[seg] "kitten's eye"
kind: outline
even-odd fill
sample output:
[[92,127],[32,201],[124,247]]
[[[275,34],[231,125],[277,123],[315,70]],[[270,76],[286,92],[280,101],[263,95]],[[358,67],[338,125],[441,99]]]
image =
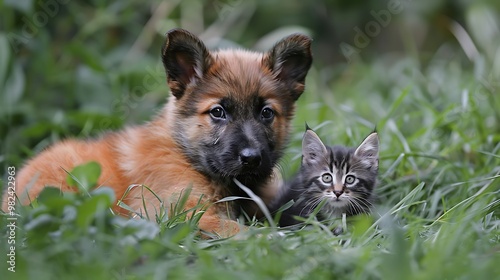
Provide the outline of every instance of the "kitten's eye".
[[264,107],[261,112],[261,117],[262,119],[267,121],[271,120],[274,116],[274,112],[271,108],[267,107]]
[[347,175],[345,178],[345,184],[349,185],[354,183],[356,179],[356,177],[352,175]]
[[226,114],[224,110],[221,106],[217,106],[217,107],[212,108],[209,113],[210,113],[211,117],[215,119],[226,119]]
[[322,175],[322,181],[327,184],[331,183],[332,181],[332,176],[329,174],[326,173]]

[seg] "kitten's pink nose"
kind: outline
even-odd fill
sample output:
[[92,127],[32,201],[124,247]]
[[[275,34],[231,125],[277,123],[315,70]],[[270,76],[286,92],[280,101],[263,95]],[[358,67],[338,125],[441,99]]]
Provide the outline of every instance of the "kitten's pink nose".
[[333,192],[337,197],[337,198],[341,196],[343,193],[342,189],[341,191],[334,190]]

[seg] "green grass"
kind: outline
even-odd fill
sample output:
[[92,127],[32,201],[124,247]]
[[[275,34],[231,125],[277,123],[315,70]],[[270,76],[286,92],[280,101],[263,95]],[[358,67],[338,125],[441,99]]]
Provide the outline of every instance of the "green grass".
[[[462,49],[450,41],[432,43],[439,46],[431,51],[417,50],[409,40],[409,55],[377,54],[374,43],[362,52],[374,58],[349,64],[339,62],[333,66],[324,63],[332,51],[323,49],[315,53],[315,63],[308,76],[306,91],[298,101],[290,146],[280,165],[285,176],[292,176],[299,166],[300,145],[306,121],[327,144],[357,145],[376,126],[381,142],[377,208],[371,217],[349,219],[345,233],[335,237],[327,226],[313,221],[310,226],[296,231],[274,228],[265,221],[253,221],[248,230],[235,238],[204,240],[197,235],[198,209],[182,210],[182,197],[174,208],[164,207],[161,217],[127,220],[113,215],[109,209],[115,196],[108,188],[90,189],[100,169],[92,164],[72,171],[72,184],[81,188],[78,193],[61,195],[57,190],[47,189],[33,205],[19,208],[15,231],[16,273],[7,271],[10,248],[7,214],[0,221],[0,279],[406,279],[497,279],[500,273],[500,102],[498,76],[498,36],[486,36],[499,21],[494,9],[484,4],[464,8],[466,27],[478,49],[478,55],[467,60]],[[69,136],[84,138],[98,135],[107,129],[118,129],[129,123],[141,123],[163,104],[167,91],[162,70],[158,63],[162,32],[182,22],[194,21],[198,5],[184,5],[182,9],[194,11],[181,13],[177,8],[169,18],[158,23],[158,30],[145,29],[150,7],[142,2],[129,1],[112,5],[98,4],[94,7],[72,2],[36,33],[18,54],[8,47],[8,32],[0,32],[0,87],[4,101],[0,105],[0,133],[2,140],[0,159],[6,174],[8,165],[20,168],[22,162],[52,143]],[[228,36],[249,45],[265,32],[248,23],[234,24]],[[23,24],[16,20],[13,7],[1,20],[2,25],[19,32]],[[135,56],[128,53],[139,34],[154,37]],[[256,20],[279,13],[257,0]],[[144,86],[144,77],[152,77],[158,81],[135,93],[136,86]],[[202,11],[208,21],[214,18],[214,10]],[[3,175],[3,185],[7,185],[8,175]],[[342,27],[351,32],[354,24]],[[321,44],[323,38],[315,38],[315,44]],[[237,6],[229,12],[241,12]],[[399,31],[408,33],[403,24]],[[260,29],[268,22],[259,22]]]
[[[376,125],[381,138],[380,182],[377,189],[380,201],[373,217],[349,221],[347,231],[342,236],[335,236],[325,227],[313,222],[311,227],[296,231],[267,227],[265,223],[256,223],[239,237],[225,240],[200,240],[196,234],[196,216],[181,212],[169,221],[165,218],[152,222],[145,220],[122,220],[108,211],[113,196],[104,190],[91,196],[84,192],[64,198],[54,194],[40,198],[37,207],[22,209],[16,232],[16,279],[84,278],[103,279],[213,279],[440,279],[491,279],[500,275],[500,192],[500,148],[499,119],[495,116],[500,100],[466,72],[459,77],[449,76],[451,63],[435,66],[446,78],[439,95],[431,96],[427,90],[431,77],[421,76],[421,80],[407,85],[368,90],[364,87],[374,83],[397,83],[389,76],[378,75],[374,65],[353,65],[357,83],[346,86],[341,78],[331,86],[337,100],[329,100],[314,93],[314,85],[310,87],[299,102],[292,145],[282,166],[289,173],[296,168],[299,146],[305,119],[329,143],[356,144]],[[86,178],[84,169],[77,172],[91,183],[94,171]],[[1,270],[5,269],[6,255],[2,254]],[[317,78],[313,71],[308,83],[313,84]],[[478,98],[492,98],[490,103]],[[479,91],[486,96],[475,96]],[[407,75],[416,75],[414,70]]]

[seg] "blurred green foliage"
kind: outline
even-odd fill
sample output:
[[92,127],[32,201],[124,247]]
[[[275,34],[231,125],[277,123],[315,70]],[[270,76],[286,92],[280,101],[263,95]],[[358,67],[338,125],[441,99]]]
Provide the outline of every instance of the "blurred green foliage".
[[[319,76],[317,80],[318,95],[329,94],[328,88],[333,81],[350,83],[350,70],[356,62],[384,61],[382,72],[396,69],[401,57],[412,58],[424,70],[425,65],[434,59],[456,61],[458,69],[471,68],[486,82],[492,83],[492,78],[500,75],[499,57],[498,16],[500,4],[496,1],[317,1],[258,1],[226,0],[204,1],[197,0],[175,1],[80,1],[58,0],[36,1],[32,0],[20,1],[4,0],[1,5],[0,34],[0,86],[3,90],[0,111],[0,135],[3,140],[0,161],[5,165],[20,165],[24,159],[37,153],[51,143],[64,137],[97,135],[108,129],[114,129],[131,122],[138,123],[151,118],[151,113],[161,105],[168,93],[159,54],[165,32],[174,27],[184,27],[200,35],[210,47],[240,46],[264,50],[284,35],[294,31],[308,32],[314,39],[315,68]],[[386,97],[390,84],[373,84],[376,93]],[[340,92],[335,95],[343,98]]]

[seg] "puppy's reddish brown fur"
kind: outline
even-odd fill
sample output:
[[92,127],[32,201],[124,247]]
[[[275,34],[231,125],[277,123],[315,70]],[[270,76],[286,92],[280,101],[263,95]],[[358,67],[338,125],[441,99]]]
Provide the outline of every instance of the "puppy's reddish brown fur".
[[[70,170],[77,165],[96,160],[103,168],[98,184],[112,187],[120,199],[131,184],[143,184],[149,187],[160,197],[168,201],[175,198],[189,186],[192,190],[186,208],[194,207],[202,194],[208,206],[227,195],[245,195],[233,184],[234,177],[248,186],[267,203],[271,200],[280,182],[279,177],[273,170],[287,142],[290,121],[293,115],[294,103],[304,90],[304,79],[311,64],[310,39],[303,35],[292,35],[279,42],[267,53],[258,53],[241,50],[228,50],[209,52],[198,38],[184,30],[176,29],[167,33],[167,39],[162,51],[162,59],[166,68],[168,84],[172,94],[162,112],[152,121],[146,125],[126,128],[122,131],[108,133],[99,139],[83,141],[79,140],[68,140],[55,144],[27,163],[17,176],[17,194],[23,203],[28,203],[38,195],[44,186],[56,186],[67,192],[71,190],[65,179],[67,175],[64,170]],[[234,235],[241,227],[233,220],[241,208],[254,215],[255,209],[252,204],[237,201],[232,204],[217,203],[207,208],[200,222],[200,229],[225,236]],[[140,214],[147,210],[150,215],[158,211],[159,203],[152,193],[135,188],[124,201]],[[147,203],[147,209],[143,209],[143,197]],[[123,213],[123,209],[116,207],[117,211]]]

